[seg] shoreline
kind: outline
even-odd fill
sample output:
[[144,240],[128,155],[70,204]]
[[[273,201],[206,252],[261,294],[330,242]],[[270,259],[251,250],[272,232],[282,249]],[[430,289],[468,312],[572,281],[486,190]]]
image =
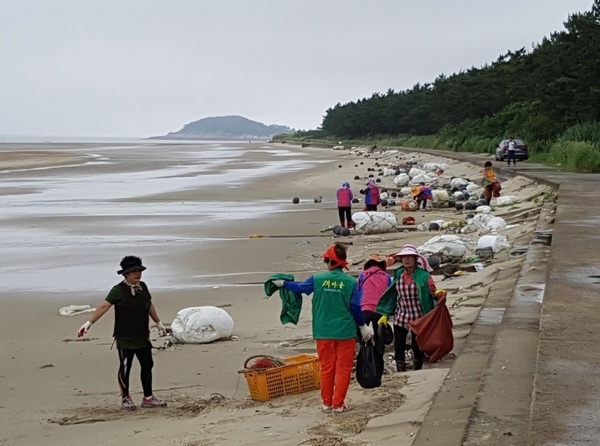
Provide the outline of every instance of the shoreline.
[[[7,355],[14,358],[0,369],[11,389],[1,413],[10,427],[0,437],[12,445],[26,444],[36,435],[44,435],[46,445],[62,444],[68,433],[58,422],[62,419],[73,442],[100,434],[106,443],[127,437],[131,445],[175,441],[180,444],[258,444],[265,443],[285,445],[305,441],[322,441],[334,437],[344,439],[350,434],[375,442],[395,437],[399,444],[411,445],[416,423],[420,423],[454,360],[447,359],[420,372],[384,375],[384,385],[375,391],[367,391],[352,383],[348,396],[355,410],[340,417],[323,417],[319,412],[318,391],[280,398],[264,404],[250,401],[243,377],[236,373],[247,356],[270,353],[286,356],[315,351],[310,335],[310,300],[305,298],[299,326],[280,326],[278,296],[266,300],[261,286],[192,288],[180,283],[193,276],[194,269],[207,268],[205,275],[228,274],[232,285],[248,279],[234,273],[287,270],[301,280],[322,269],[320,255],[336,237],[320,231],[336,223],[337,213],[329,198],[319,205],[307,201],[316,195],[331,196],[343,180],[363,175],[375,160],[339,151],[326,153],[334,159],[299,175],[280,175],[255,180],[243,190],[247,197],[289,198],[283,209],[303,212],[277,213],[254,220],[239,220],[219,229],[225,233],[238,234],[239,239],[225,245],[217,243],[199,252],[192,247],[162,246],[159,253],[141,252],[148,269],[144,276],[162,320],[168,323],[180,308],[201,305],[223,305],[235,322],[234,334],[239,340],[199,345],[184,345],[178,349],[155,352],[155,392],[169,402],[168,410],[124,415],[118,407],[116,395],[116,352],[109,350],[112,324],[108,315],[90,330],[88,342],[72,342],[77,329],[86,316],[59,317],[57,302],[40,299],[33,303],[11,299],[10,290],[0,293],[8,308],[0,318],[1,333],[13,339]],[[487,296],[508,293],[522,262],[503,253],[494,263],[478,273],[457,277],[442,286],[448,291],[454,322],[457,354]],[[353,272],[361,270],[359,261],[371,253],[388,254],[408,240],[418,246],[437,234],[402,232],[376,235],[355,235],[341,240],[354,242],[349,252]],[[498,208],[501,215],[534,214],[520,226],[507,231],[514,245],[528,239],[537,220],[536,205],[529,197],[542,195],[545,188],[522,178],[507,179],[504,193],[520,195],[516,209]],[[108,290],[109,286],[83,292],[65,292],[60,300],[72,304],[96,304]],[[176,273],[167,287],[154,288],[152,277],[167,265]],[[451,170],[477,178],[480,168],[448,161]],[[428,213],[414,213],[418,223],[440,216],[459,217],[445,209]],[[107,285],[119,281],[114,270],[119,258],[111,259],[106,268]],[[32,408],[21,403],[23,395],[38,395],[38,407]],[[299,194],[307,199],[295,208],[290,198]],[[251,233],[265,233],[282,237],[247,238]],[[225,396],[218,401],[205,400],[213,392]],[[132,391],[140,390],[136,376],[131,376]],[[190,404],[207,405],[194,413]],[[383,410],[376,402],[383,400],[389,402]],[[501,286],[494,285],[498,274],[502,274]],[[357,423],[363,426],[359,432],[351,431]],[[193,235],[194,228],[178,228]],[[29,324],[36,326],[36,332],[27,331]],[[40,424],[40,417],[54,421]],[[361,183],[351,179],[353,189]],[[28,324],[18,322],[26,316]],[[424,161],[430,156],[417,155]],[[256,283],[267,277],[256,277]]]

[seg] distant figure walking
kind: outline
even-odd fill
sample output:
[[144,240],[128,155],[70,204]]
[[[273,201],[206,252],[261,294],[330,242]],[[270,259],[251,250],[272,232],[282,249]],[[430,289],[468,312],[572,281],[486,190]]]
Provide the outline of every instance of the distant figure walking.
[[354,223],[351,217],[351,207],[352,201],[354,197],[348,181],[344,181],[341,186],[337,191],[337,204],[340,223],[342,227],[354,228]]
[[367,178],[366,182],[367,188],[362,190],[361,188],[360,193],[365,195],[365,200],[364,198],[365,206],[364,211],[377,211],[377,206],[380,202],[380,191],[376,181],[372,178]]
[[494,184],[496,182],[496,178],[495,173],[492,167],[492,162],[488,161],[484,165],[484,169],[482,175],[483,176],[482,180],[482,184],[484,188],[484,195],[486,203],[489,207],[493,194]]
[[513,166],[516,167],[516,144],[512,137],[509,138],[508,149],[508,157],[507,159],[508,165],[509,168],[512,160],[513,162]]

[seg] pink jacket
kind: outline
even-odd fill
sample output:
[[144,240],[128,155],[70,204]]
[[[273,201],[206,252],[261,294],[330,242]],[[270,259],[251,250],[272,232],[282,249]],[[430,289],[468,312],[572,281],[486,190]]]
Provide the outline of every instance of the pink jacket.
[[350,188],[340,188],[337,192],[337,206],[340,207],[351,207],[351,203],[353,198],[353,194]]
[[380,299],[383,294],[392,283],[392,279],[389,274],[377,266],[373,266],[363,271],[359,274],[358,281],[359,289],[361,292],[361,311],[371,311],[375,312]]

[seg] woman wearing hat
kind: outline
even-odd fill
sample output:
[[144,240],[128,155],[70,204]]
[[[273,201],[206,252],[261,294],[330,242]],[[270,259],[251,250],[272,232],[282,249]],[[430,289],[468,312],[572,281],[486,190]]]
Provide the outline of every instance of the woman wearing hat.
[[121,393],[121,404],[123,409],[133,410],[137,408],[129,393],[129,378],[134,356],[138,358],[141,368],[141,379],[144,395],[140,406],[145,408],[166,407],[166,403],[153,396],[152,385],[152,374],[153,362],[151,349],[152,345],[150,341],[149,317],[155,322],[160,336],[166,336],[166,330],[161,322],[153,303],[148,288],[145,283],[141,281],[142,272],[147,268],[142,265],[141,258],[134,256],[125,256],[120,263],[121,269],[117,273],[123,275],[124,279],[110,290],[105,300],[100,303],[89,319],[78,331],[78,337],[84,336],[95,322],[96,322],[114,305],[115,311],[114,336],[119,357],[118,381]]
[[340,223],[342,227],[354,228],[354,224],[351,217],[351,211],[352,201],[354,197],[348,181],[344,181],[341,186],[336,193],[338,211]]
[[364,198],[365,206],[364,211],[377,211],[377,206],[380,202],[380,192],[379,188],[375,179],[371,178],[367,178],[366,182],[367,188],[365,189],[361,189],[360,193],[365,195],[365,200]]
[[348,266],[346,248],[342,243],[336,243],[328,248],[322,256],[328,272],[315,274],[303,282],[294,282],[277,279],[272,282],[277,287],[283,287],[294,292],[309,295],[314,293],[312,300],[312,327],[313,337],[316,341],[317,351],[321,366],[321,386],[322,410],[327,413],[332,412],[345,412],[350,409],[344,402],[349,387],[355,354],[356,330],[357,325],[364,339],[369,341],[373,336],[373,330],[371,326],[366,325],[360,307],[360,296],[356,279],[343,271]]
[[[408,323],[421,317],[426,314],[434,308],[437,300],[445,291],[437,291],[436,286],[430,274],[431,269],[427,261],[417,250],[414,246],[406,244],[402,247],[401,251],[388,257],[388,267],[399,261],[402,265],[395,270],[392,284],[383,294],[377,307],[377,312],[383,315],[378,323],[387,323],[388,317],[393,315],[395,351],[395,356],[397,371],[402,372],[406,371],[405,353],[407,336],[410,329]],[[413,370],[422,370],[424,359],[424,354],[420,349],[417,342],[415,333],[411,331],[413,357]]]
[[[361,295],[361,309],[366,325],[370,324],[375,327],[383,315],[377,313],[377,306],[381,297],[391,284],[392,280],[386,271],[387,267],[386,260],[378,255],[371,255],[367,260],[364,265],[363,271],[358,275],[358,284]],[[385,341],[382,338],[380,341],[378,330],[374,330],[374,342],[376,346],[381,347],[376,349],[376,358],[378,369],[383,374]]]

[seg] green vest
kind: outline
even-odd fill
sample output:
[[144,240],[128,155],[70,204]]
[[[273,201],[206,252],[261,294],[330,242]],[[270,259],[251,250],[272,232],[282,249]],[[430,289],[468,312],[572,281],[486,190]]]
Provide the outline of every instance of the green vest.
[[[429,288],[428,283],[430,275],[427,271],[421,268],[417,267],[412,275],[416,285],[423,315],[431,311],[435,306],[435,302]],[[384,293],[381,298],[377,307],[377,313],[390,316],[394,314],[396,310],[398,297],[397,283],[405,269],[404,267],[399,267],[394,272],[393,282]]]
[[323,273],[313,275],[314,287],[314,294],[312,300],[312,327],[314,339],[322,339],[345,340],[355,338],[357,327],[351,312],[350,307],[352,292],[357,283],[355,278],[343,272],[340,268]]

